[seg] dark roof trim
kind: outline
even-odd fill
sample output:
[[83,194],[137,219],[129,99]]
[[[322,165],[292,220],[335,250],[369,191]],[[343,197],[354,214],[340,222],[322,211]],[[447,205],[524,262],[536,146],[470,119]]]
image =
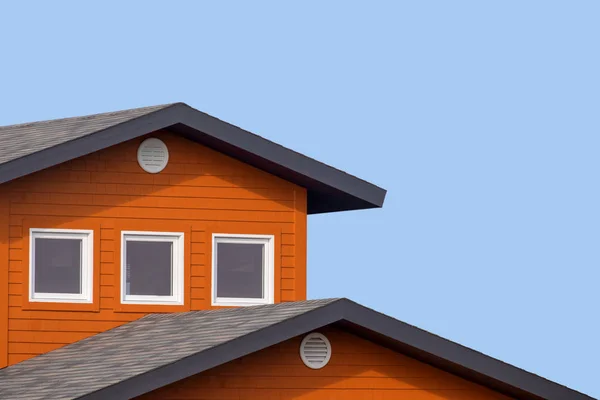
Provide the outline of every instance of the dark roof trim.
[[177,103],[92,133],[19,158],[0,165],[0,184],[58,164],[161,129],[177,132],[192,140],[206,145],[265,171],[306,188],[308,193],[308,214],[382,207],[386,193],[384,189],[282,146],[197,110],[183,103]]
[[82,397],[86,400],[113,399],[128,399],[151,391],[292,338],[334,323],[341,323],[370,339],[398,349],[407,350],[410,354],[431,364],[511,396],[523,399],[572,400],[593,400],[593,398],[440,337],[367,308],[346,299],[341,299],[334,302],[279,323],[199,353],[171,364],[137,376]]

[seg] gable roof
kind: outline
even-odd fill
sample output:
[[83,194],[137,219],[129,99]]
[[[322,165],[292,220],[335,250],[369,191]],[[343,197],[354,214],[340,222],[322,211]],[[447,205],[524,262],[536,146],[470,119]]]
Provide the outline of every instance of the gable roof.
[[168,314],[151,314],[135,321],[34,358],[0,370],[0,398],[7,400],[14,399],[125,399],[137,396],[295,337],[332,324],[336,324],[353,333],[505,394],[522,399],[575,400],[594,400],[588,396],[372,310],[346,299],[324,299],[259,306]]
[[382,207],[386,193],[384,189],[249,132],[197,110],[183,103],[165,105],[127,110],[109,113],[0,127],[0,184],[5,182],[161,129],[171,131],[233,157],[248,164],[306,188],[308,193],[308,214]]

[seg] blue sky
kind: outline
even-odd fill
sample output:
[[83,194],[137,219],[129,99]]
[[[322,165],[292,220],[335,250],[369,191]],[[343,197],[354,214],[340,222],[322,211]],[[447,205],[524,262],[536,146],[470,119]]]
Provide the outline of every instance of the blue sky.
[[95,2],[5,2],[0,5],[0,125],[180,101],[387,188],[388,196],[384,209],[313,216],[309,218],[309,294],[311,298],[345,296],[400,319],[596,397],[600,396],[597,361],[600,357],[599,289],[600,273],[600,58],[598,50],[600,3],[596,1],[494,1],[434,0],[375,2],[218,2],[211,6],[203,2],[110,1]]

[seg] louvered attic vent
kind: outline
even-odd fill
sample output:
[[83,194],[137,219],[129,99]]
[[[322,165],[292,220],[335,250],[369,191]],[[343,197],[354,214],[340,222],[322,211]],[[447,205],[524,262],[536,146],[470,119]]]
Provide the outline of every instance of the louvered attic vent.
[[141,143],[138,149],[137,157],[139,164],[144,171],[155,174],[161,172],[167,165],[169,158],[168,148],[164,142],[156,138],[148,138]]
[[331,355],[331,345],[328,339],[324,335],[314,332],[307,335],[302,341],[300,347],[300,356],[305,365],[313,369],[319,369],[324,367],[329,362]]

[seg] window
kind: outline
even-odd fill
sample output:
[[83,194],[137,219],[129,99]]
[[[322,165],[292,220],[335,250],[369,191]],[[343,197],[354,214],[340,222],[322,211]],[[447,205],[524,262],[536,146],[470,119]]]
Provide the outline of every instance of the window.
[[139,232],[123,231],[122,235],[121,260],[121,295],[122,303],[135,304],[183,304],[183,295],[184,271],[183,233],[157,232]]
[[50,302],[63,302],[92,303],[93,257],[93,231],[87,230],[40,229],[32,228],[30,232],[29,301]]
[[213,294],[213,305],[235,305],[240,306],[273,303],[273,236],[253,235],[214,234],[213,239],[213,268],[212,272],[213,280],[212,290]]

